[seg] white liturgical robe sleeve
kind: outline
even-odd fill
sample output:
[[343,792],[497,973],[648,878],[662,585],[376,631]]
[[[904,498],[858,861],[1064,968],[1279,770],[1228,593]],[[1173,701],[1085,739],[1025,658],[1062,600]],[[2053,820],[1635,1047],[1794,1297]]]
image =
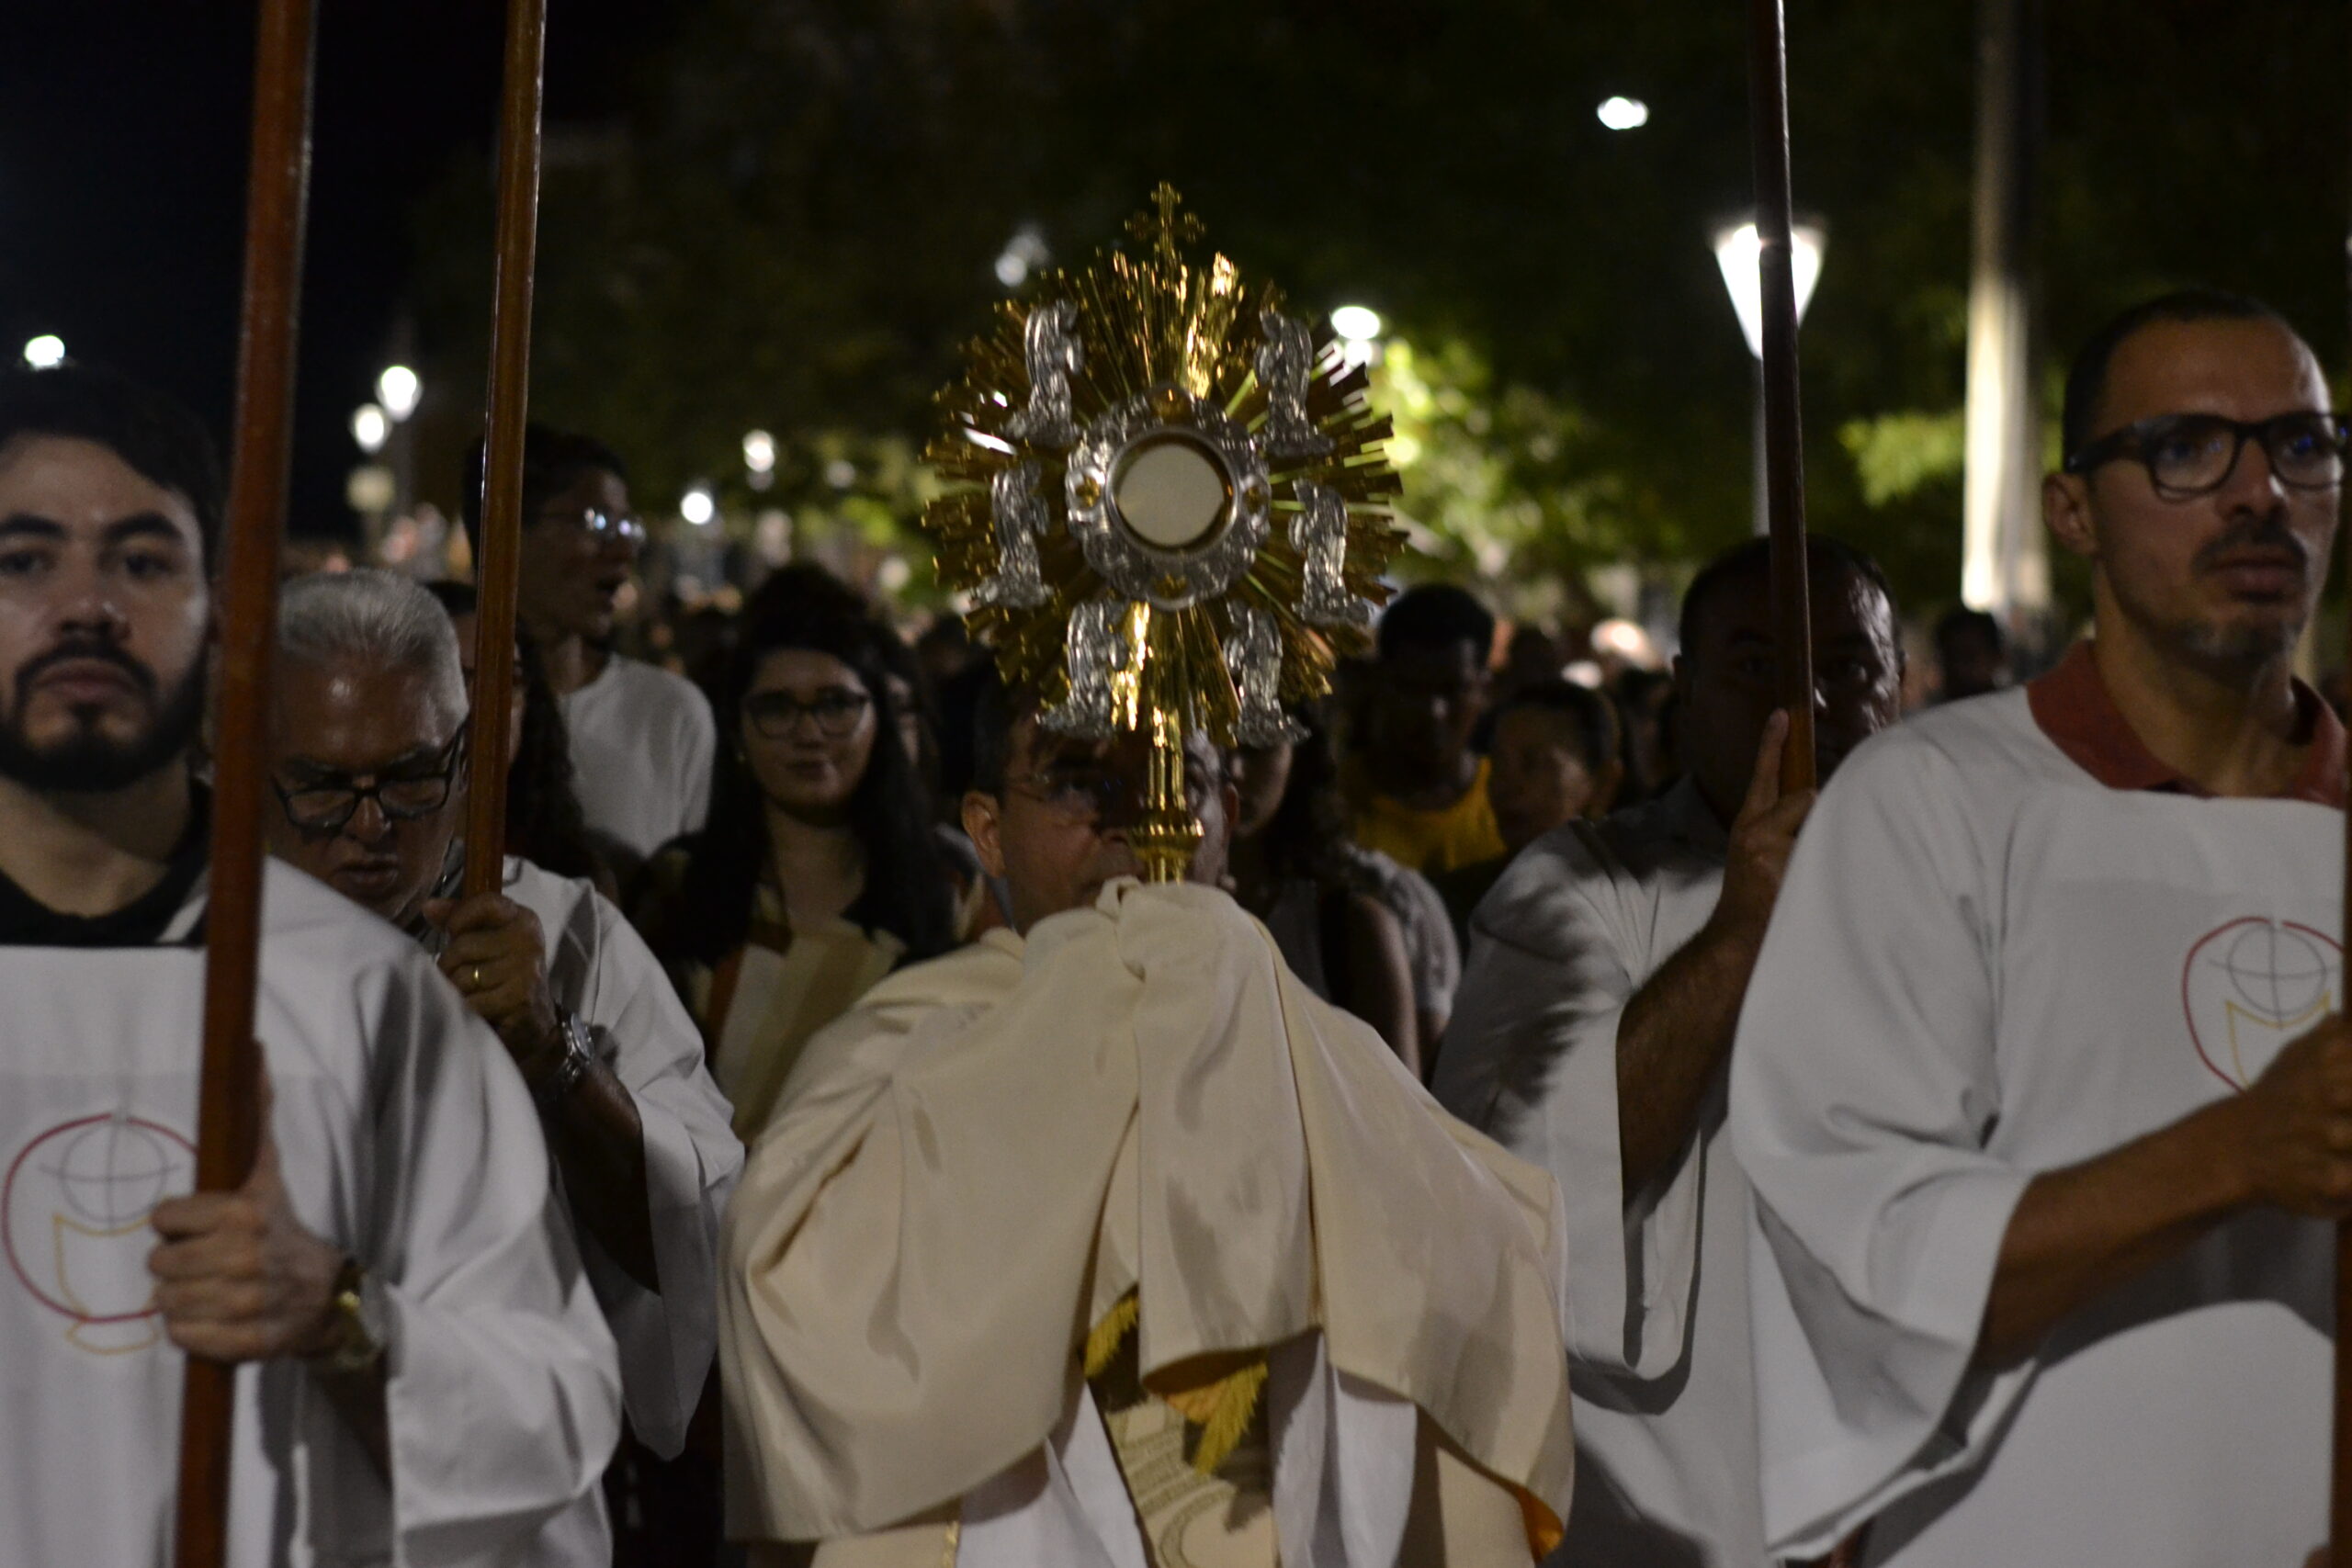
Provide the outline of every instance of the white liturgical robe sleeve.
[[1851,1523],[1869,1517],[1909,1458],[1928,1447],[1967,1381],[1979,1385],[1972,1437],[1987,1433],[2027,1374],[1970,1379],[1970,1364],[2007,1219],[2031,1176],[1985,1151],[1983,1142],[1999,1106],[1979,857],[1960,815],[1911,808],[1909,801],[1951,795],[1935,750],[1875,749],[1850,758],[1803,831],[1746,1000],[1733,1057],[1734,1146],[1758,1193],[1762,1243],[1751,1268],[1751,1310],[1757,1325],[1768,1537],[1781,1549],[1806,1554],[1826,1551]]
[[658,1293],[644,1288],[611,1259],[586,1225],[574,1225],[590,1279],[619,1347],[627,1415],[638,1439],[662,1456],[676,1456],[714,1363],[717,1337],[718,1251],[721,1216],[742,1167],[742,1147],[730,1128],[730,1110],[706,1066],[701,1036],[651,952],[614,907],[583,880],[560,878],[527,862],[509,858],[505,893],[537,916],[547,947],[549,985],[558,1005],[583,1020],[601,1058],[629,1093],[640,1122]]
[[1594,827],[1578,823],[1532,844],[1484,900],[1473,920],[1471,960],[1438,1065],[1434,1090],[1446,1108],[1559,1179],[1574,1283],[1567,1298],[1568,1350],[1579,1360],[1647,1380],[1666,1375],[1682,1359],[1696,1281],[1705,1151],[1688,1147],[1645,1192],[1628,1195],[1623,1189],[1617,1077],[1617,1037],[1626,1006],[1642,983],[1690,933],[1657,927],[1682,915],[1681,904],[1711,908],[1716,877],[1706,868],[1678,867],[1674,881],[1699,883],[1695,897],[1667,899],[1619,864]]
[[[389,1562],[420,1568],[520,1562],[545,1524],[593,1492],[618,1433],[619,1393],[613,1345],[549,1195],[547,1156],[526,1091],[503,1051],[409,940],[299,874],[273,864],[267,876],[257,1026],[274,1093],[271,1127],[288,1197],[306,1228],[362,1259],[387,1318],[390,1488],[301,1365],[279,1360],[241,1370],[232,1470],[231,1562],[239,1567]],[[128,948],[0,948],[0,1224],[7,1265],[0,1282],[0,1566],[17,1568],[164,1562],[175,1478],[183,1358],[164,1339],[146,1267],[155,1203],[191,1186],[203,955],[199,948],[160,945]]]
[[2039,732],[2019,693],[1954,705],[1865,744],[1839,770],[1801,835],[1747,999],[1732,1061],[1731,1135],[1756,1197],[1751,1291],[1766,1529],[1776,1551],[1813,1556],[1871,1519],[1868,1562],[1913,1568],[2060,1561],[2082,1568],[2196,1568],[2221,1562],[2298,1563],[2324,1536],[2332,1227],[2256,1208],[2226,1216],[2177,1253],[2070,1313],[2020,1365],[1990,1374],[1973,1355],[2009,1218],[2034,1175],[2093,1159],[2245,1088],[2289,1040],[2341,1004],[2341,813],[2296,800],[2219,800],[2101,786]]

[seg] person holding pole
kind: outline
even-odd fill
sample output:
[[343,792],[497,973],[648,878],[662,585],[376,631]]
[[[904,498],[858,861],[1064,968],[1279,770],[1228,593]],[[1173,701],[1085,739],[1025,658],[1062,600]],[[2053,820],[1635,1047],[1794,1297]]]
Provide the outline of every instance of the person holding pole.
[[[455,627],[435,596],[396,573],[364,570],[299,578],[281,595],[272,771],[282,809],[270,823],[271,851],[409,932],[424,945],[472,1010],[491,1024],[535,1099],[592,1287],[619,1345],[626,1410],[638,1439],[664,1458],[678,1453],[716,1355],[718,1222],[742,1161],[726,1103],[704,1066],[702,1040],[650,950],[589,882],[556,877],[520,857],[507,856],[500,892],[460,897],[468,703]],[[538,1561],[567,1563],[592,1560],[605,1541],[599,1501],[583,1499],[573,1517],[552,1525]]]
[[2061,1562],[2083,1568],[2300,1563],[2326,1535],[2335,1227],[2352,1210],[2352,1043],[2342,1024],[2345,731],[2290,669],[2320,595],[2337,527],[2346,435],[2312,349],[2260,303],[2199,289],[2143,303],[2097,332],[2074,361],[2064,398],[2063,470],[2044,481],[2045,521],[2090,566],[2098,635],[2027,687],[1937,709],[1860,748],[1825,792],[1794,852],[1747,996],[1731,1062],[1730,1145],[1756,1190],[1751,1298],[1764,1523],[1774,1551],[1816,1553],[1868,1521],[1859,1561],[1911,1567]]
[[[1700,570],[1683,601],[1677,682],[1679,752],[1690,772],[1658,801],[1544,834],[1519,855],[1472,916],[1470,961],[1434,1086],[1445,1107],[1556,1177],[1566,1196],[1571,1258],[1569,1343],[1580,1483],[1559,1560],[1760,1568],[1768,1562],[1757,1493],[1747,1298],[1746,1180],[1724,1142],[1723,1086],[1741,1001],[1789,855],[1815,793],[1781,791],[1786,722],[1780,716],[1768,540],[1739,545]],[[1818,536],[1808,541],[1820,773],[1899,717],[1903,666],[1896,608],[1878,566],[1859,551]]]
[[280,869],[266,875],[258,1000],[263,1136],[252,1175],[234,1190],[189,1197],[197,1077],[193,1031],[203,978],[209,798],[192,760],[206,692],[221,503],[217,459],[194,416],[155,392],[100,369],[0,372],[0,1396],[17,1415],[0,1431],[0,1565],[153,1562],[171,1531],[183,1355],[237,1364],[227,1562],[397,1561],[417,1564],[503,1561],[594,1486],[620,1417],[615,1348],[549,1198],[545,1151],[518,1077],[421,953],[307,878]]

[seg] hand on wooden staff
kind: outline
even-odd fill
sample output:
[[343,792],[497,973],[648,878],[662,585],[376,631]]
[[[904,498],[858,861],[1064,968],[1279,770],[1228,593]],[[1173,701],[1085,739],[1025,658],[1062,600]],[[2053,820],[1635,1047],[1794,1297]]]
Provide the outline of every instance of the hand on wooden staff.
[[334,1285],[345,1258],[342,1250],[308,1231],[296,1215],[285,1192],[270,1117],[272,1092],[265,1066],[259,1086],[261,1137],[254,1167],[243,1185],[232,1191],[203,1192],[166,1201],[154,1209],[152,1223],[164,1240],[148,1260],[158,1283],[155,1301],[170,1341],[191,1355],[225,1362],[324,1356],[337,1348],[342,1329],[334,1305]]
[[2332,1014],[2285,1047],[2245,1093],[2225,1105],[2236,1122],[2235,1152],[2240,1179],[2250,1200],[2300,1214],[2339,1221],[2352,1218],[2352,1031],[2343,1014]]
[[1775,711],[1767,721],[1749,787],[1730,829],[1724,879],[1713,922],[1726,932],[1759,942],[1771,914],[1798,832],[1817,797],[1817,789],[1783,795],[1780,783],[1782,753],[1791,727],[1785,711]]
[[536,1084],[560,1054],[560,1014],[548,986],[542,930],[535,914],[499,894],[487,894],[462,900],[431,900],[423,907],[424,918],[450,937],[438,964],[472,1010],[498,1033],[527,1083]]

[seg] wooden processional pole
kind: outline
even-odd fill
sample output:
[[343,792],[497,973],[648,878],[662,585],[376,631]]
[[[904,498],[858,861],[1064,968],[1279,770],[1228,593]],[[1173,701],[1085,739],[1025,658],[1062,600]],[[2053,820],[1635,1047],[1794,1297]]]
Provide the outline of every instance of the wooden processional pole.
[[1751,0],[1750,75],[1751,127],[1759,257],[1768,510],[1780,705],[1788,712],[1790,726],[1783,754],[1782,790],[1808,790],[1815,784],[1815,728],[1797,343],[1797,315],[1792,258],[1792,189],[1787,102],[1786,44],[1781,0]]
[[[2331,1568],[2352,1568],[2352,1356],[2346,1353],[2343,1337],[2346,1325],[2352,1324],[2352,1220],[2338,1224],[2337,1252],[2334,1412],[2331,1470],[2330,1529],[2327,1561]],[[2346,900],[2338,934],[2347,947],[2352,947],[2352,801],[2346,801]],[[2352,288],[2352,238],[2346,239],[2346,288]]]
[[[279,547],[286,515],[309,163],[312,65],[313,0],[262,0],[257,44],[240,348],[228,510],[220,577],[220,649],[206,929],[207,952],[196,1162],[198,1190],[234,1190],[249,1176],[259,1143],[258,1049],[254,1034],[264,861],[262,818]],[[221,1568],[226,1551],[235,1367],[191,1356],[186,1366],[175,1542],[176,1568]]]
[[475,686],[472,697],[464,894],[470,898],[502,887],[508,756],[505,743],[513,687],[525,436],[528,415],[528,378],[540,162],[546,0],[510,0],[501,118],[495,287],[487,418],[476,619]]

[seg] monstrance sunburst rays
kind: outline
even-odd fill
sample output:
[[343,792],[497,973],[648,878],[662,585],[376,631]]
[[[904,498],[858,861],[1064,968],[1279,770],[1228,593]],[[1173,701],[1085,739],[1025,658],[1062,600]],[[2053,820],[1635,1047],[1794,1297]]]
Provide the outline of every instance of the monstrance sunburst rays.
[[1370,408],[1363,368],[1348,363],[1327,330],[1283,312],[1279,289],[1245,277],[1227,256],[1187,260],[1202,227],[1163,184],[1149,212],[1129,222],[1136,251],[1104,250],[1080,270],[1046,272],[1030,299],[1001,305],[996,332],[969,344],[967,377],[939,397],[946,424],[925,455],[956,489],[925,507],[942,584],[972,594],[971,630],[994,650],[1006,679],[1041,691],[1051,728],[1092,739],[1136,732],[1151,737],[1154,761],[1138,853],[1154,881],[1180,877],[1199,832],[1182,801],[1182,737],[1199,727],[1221,743],[1262,744],[1292,735],[1283,705],[1325,694],[1340,642],[1358,640],[1385,592],[1378,578],[1403,541],[1387,506],[1400,486],[1380,449],[1392,427]]

